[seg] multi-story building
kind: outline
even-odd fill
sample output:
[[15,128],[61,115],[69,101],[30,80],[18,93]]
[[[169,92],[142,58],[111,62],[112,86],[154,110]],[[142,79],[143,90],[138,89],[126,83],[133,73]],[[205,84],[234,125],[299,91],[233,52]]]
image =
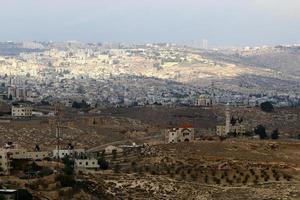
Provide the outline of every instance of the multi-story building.
[[51,156],[51,152],[43,151],[35,150],[37,151],[27,151],[26,149],[22,148],[21,149],[18,145],[11,143],[13,142],[7,142],[4,147],[0,149],[0,165],[2,173],[5,175],[9,175],[10,165],[11,161],[14,160],[41,160]]
[[172,143],[185,142],[183,141],[188,142],[194,140],[195,129],[190,126],[183,126],[179,128],[174,128],[166,130],[165,131],[165,143]]
[[31,117],[32,115],[32,107],[24,105],[19,105],[17,106],[12,106],[12,110],[11,113],[13,117]]
[[7,175],[9,175],[10,167],[10,160],[8,152],[7,153],[6,149],[2,149],[4,148],[0,149],[0,174]]
[[11,158],[13,159],[17,159],[34,160],[42,160],[46,158],[50,158],[51,156],[51,152],[43,151],[28,151],[25,149],[17,149],[13,151],[11,151],[12,155]]

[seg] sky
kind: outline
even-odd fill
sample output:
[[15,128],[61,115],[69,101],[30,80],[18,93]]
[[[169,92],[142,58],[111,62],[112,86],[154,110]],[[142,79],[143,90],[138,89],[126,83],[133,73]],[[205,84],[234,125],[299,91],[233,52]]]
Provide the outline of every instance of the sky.
[[300,43],[300,1],[296,0],[0,0],[0,41],[63,41],[76,40],[86,42],[112,42],[135,43],[162,42],[172,42],[180,44],[190,44],[201,45],[203,39],[207,39],[209,47],[248,46],[290,44]]

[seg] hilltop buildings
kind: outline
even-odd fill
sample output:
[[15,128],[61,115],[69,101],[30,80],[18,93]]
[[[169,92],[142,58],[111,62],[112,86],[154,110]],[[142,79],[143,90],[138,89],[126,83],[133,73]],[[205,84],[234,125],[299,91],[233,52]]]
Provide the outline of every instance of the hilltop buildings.
[[218,136],[226,136],[230,133],[233,133],[239,135],[244,134],[246,131],[246,129],[243,123],[243,119],[241,117],[237,118],[232,117],[230,111],[230,106],[231,105],[227,104],[225,112],[225,116],[226,118],[225,122],[225,126],[217,126],[216,128],[216,132]]
[[165,131],[165,143],[174,143],[183,142],[187,142],[191,141],[195,139],[195,129],[190,126],[183,126],[179,128],[174,128],[166,130]]

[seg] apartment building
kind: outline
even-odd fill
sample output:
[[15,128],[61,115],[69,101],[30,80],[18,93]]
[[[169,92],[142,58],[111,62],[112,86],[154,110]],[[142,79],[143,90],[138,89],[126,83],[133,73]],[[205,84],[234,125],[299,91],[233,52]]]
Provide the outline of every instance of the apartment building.
[[32,107],[24,105],[19,105],[17,106],[12,106],[12,108],[11,113],[13,117],[31,117],[32,115]]

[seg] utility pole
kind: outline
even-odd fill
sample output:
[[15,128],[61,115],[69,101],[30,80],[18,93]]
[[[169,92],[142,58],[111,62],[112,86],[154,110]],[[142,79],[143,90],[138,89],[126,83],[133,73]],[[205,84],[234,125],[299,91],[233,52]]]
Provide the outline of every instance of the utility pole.
[[60,131],[61,119],[61,114],[60,107],[59,103],[56,103],[55,108],[56,125],[56,147],[57,153],[56,158],[59,159],[60,159],[60,145],[61,135]]

